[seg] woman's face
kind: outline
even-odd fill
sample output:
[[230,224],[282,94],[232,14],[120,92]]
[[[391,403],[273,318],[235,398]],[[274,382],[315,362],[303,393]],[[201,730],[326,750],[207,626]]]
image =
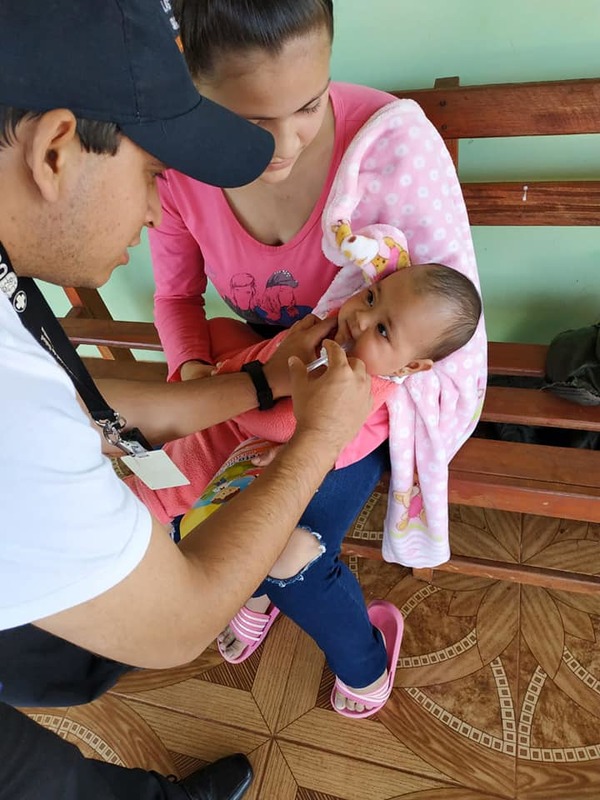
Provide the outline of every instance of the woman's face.
[[270,132],[275,140],[275,151],[272,161],[259,180],[268,183],[280,183],[288,177],[300,156],[316,138],[323,124],[328,109],[328,91],[331,45],[328,30],[324,27],[287,41],[279,53],[274,55],[261,50],[255,50],[224,54],[216,64],[214,72],[207,78],[197,77],[195,83],[202,94],[226,107]]

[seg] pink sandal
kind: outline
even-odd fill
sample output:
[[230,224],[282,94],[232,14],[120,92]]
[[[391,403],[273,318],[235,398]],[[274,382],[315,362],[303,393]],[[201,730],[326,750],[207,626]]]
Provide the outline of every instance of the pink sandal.
[[271,604],[266,613],[255,612],[244,606],[239,611],[230,622],[229,626],[239,641],[243,642],[246,646],[237,657],[231,658],[226,653],[226,648],[217,640],[217,644],[219,651],[225,660],[233,664],[238,664],[244,661],[258,648],[265,638],[269,630],[280,612],[278,608]]
[[[344,716],[354,718],[365,718],[373,715],[382,709],[389,698],[393,688],[403,631],[403,619],[399,610],[392,604],[386,601],[376,600],[368,605],[368,615],[373,625],[380,630],[384,637],[387,654],[387,666],[388,676],[386,682],[378,689],[368,693],[358,694],[348,687],[337,677],[331,695],[331,703],[335,711]],[[338,709],[335,705],[335,696],[338,692],[346,698],[371,707],[362,711],[353,711],[346,708]]]

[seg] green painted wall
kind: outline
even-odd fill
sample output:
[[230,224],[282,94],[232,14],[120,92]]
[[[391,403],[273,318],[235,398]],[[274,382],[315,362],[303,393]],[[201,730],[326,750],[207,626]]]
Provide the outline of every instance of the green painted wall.
[[[430,0],[335,0],[336,28],[332,78],[390,89],[431,87],[436,77],[459,75],[463,84],[596,77],[600,76],[600,1],[594,0]],[[490,339],[545,342],[562,329],[588,324],[599,319],[600,229],[586,228],[474,228],[474,234]],[[539,140],[462,142],[459,168],[463,179],[503,178],[507,180],[589,178],[600,179],[600,135]],[[152,318],[152,277],[146,240],[142,241],[127,268],[118,270],[102,293],[115,318],[142,320]],[[68,306],[54,287],[50,293],[57,312]],[[215,297],[209,304],[213,313],[223,313],[226,307]]]

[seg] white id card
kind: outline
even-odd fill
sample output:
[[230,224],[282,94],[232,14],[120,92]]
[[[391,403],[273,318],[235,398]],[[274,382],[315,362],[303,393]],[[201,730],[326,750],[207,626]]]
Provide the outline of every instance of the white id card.
[[173,462],[164,450],[154,450],[141,457],[127,456],[120,456],[123,463],[147,485],[150,489],[154,490],[186,485],[191,483]]

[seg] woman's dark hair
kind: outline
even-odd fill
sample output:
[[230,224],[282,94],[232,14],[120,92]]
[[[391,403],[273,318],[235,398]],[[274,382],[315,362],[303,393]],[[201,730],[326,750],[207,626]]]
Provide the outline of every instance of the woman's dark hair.
[[333,39],[333,0],[173,0],[173,9],[180,26],[180,35],[184,53],[192,77],[207,76],[213,72],[219,56],[227,52],[261,49],[277,55],[287,41],[324,26]]
[[[120,128],[114,123],[76,118],[76,130],[82,146],[85,151],[97,154],[106,154],[115,155],[118,149],[121,137]],[[0,105],[0,149],[9,146],[14,142],[17,127],[22,120],[40,118],[44,112],[36,112]]]
[[449,314],[449,323],[447,328],[439,339],[433,343],[431,350],[427,357],[436,362],[446,357],[467,343],[475,333],[482,311],[481,297],[472,281],[463,274],[452,268],[441,264],[432,263],[412,266],[414,272],[413,291],[417,294],[428,293],[446,301]]

